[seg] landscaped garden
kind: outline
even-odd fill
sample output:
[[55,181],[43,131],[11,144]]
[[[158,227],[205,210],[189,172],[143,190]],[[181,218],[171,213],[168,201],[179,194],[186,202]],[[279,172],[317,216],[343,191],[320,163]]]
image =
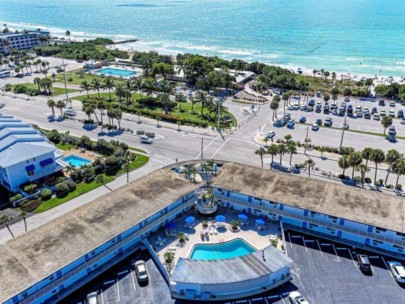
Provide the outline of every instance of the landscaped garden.
[[79,138],[71,136],[67,133],[60,133],[55,130],[50,131],[44,131],[47,135],[50,141],[54,142],[61,150],[77,150],[77,152],[86,150],[91,151],[95,156],[93,162],[80,167],[67,166],[63,172],[59,172],[34,182],[21,186],[22,190],[30,197],[25,200],[23,194],[15,194],[10,201],[12,203],[18,201],[17,205],[22,211],[39,213],[43,212],[66,202],[96,188],[107,184],[120,175],[129,173],[129,172],[139,168],[148,162],[149,158],[144,151],[137,149],[132,149],[126,144],[114,140],[108,141],[100,139],[96,142],[92,141],[86,135]]

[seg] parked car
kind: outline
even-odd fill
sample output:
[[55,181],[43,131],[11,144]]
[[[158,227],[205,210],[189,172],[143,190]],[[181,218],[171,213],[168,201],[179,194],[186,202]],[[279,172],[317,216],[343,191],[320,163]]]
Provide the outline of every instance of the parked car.
[[356,260],[361,271],[366,272],[371,272],[371,265],[368,256],[363,254],[356,254]]
[[315,123],[315,124],[312,125],[312,130],[314,131],[318,131],[319,129],[319,125]]
[[394,100],[392,100],[391,102],[390,100],[389,106],[394,107],[396,106],[396,104]]
[[330,107],[329,104],[325,104],[324,106],[323,113],[325,114],[329,114]]
[[322,125],[322,119],[318,118],[316,121],[316,124],[320,126]]
[[345,97],[344,100],[346,102],[350,102],[350,98],[349,97]]
[[275,132],[274,131],[270,131],[269,133],[268,131],[267,137],[270,138],[270,139],[275,137]]
[[348,105],[347,110],[347,114],[348,116],[352,116],[353,114],[353,105],[349,104],[351,105]]
[[381,99],[379,101],[379,105],[381,106],[385,106],[385,100]]
[[64,114],[70,116],[76,116],[77,114],[77,113],[71,106],[67,106],[65,110],[64,109]]
[[324,126],[331,127],[333,123],[332,118],[330,117],[328,117],[325,119]]
[[321,113],[322,111],[322,105],[317,104],[315,110],[316,113]]
[[373,119],[379,121],[380,119],[380,115],[377,113],[376,112],[373,116]]
[[4,103],[0,103],[0,109],[4,107],[6,105]]
[[333,109],[332,111],[332,115],[337,115],[338,113],[337,109]]
[[302,116],[299,121],[301,123],[305,123],[306,121],[306,117]]
[[362,111],[362,106],[361,105],[357,105],[356,108],[356,113],[358,111]]
[[306,111],[307,107],[304,103],[303,105],[300,106],[300,110],[305,111]]
[[337,104],[335,103],[334,102],[331,106],[331,108],[332,110],[337,109]]
[[370,119],[371,117],[371,115],[369,111],[365,111],[364,114],[364,118],[366,119]]
[[395,111],[392,109],[390,109],[388,115],[391,117],[395,117]]
[[400,124],[405,124],[405,118],[403,118],[400,120]]
[[293,104],[292,108],[293,106],[293,110],[299,110],[300,107],[299,104]]
[[399,262],[395,261],[387,261],[387,263],[389,266],[390,270],[397,282],[401,284],[405,284],[405,269],[403,265]]
[[141,260],[137,260],[139,261],[135,262],[134,266],[138,281],[143,282],[148,281],[149,279],[149,274],[146,266],[145,261]]
[[371,113],[373,114],[378,113],[378,111],[377,107],[373,107]]
[[89,293],[86,298],[86,303],[89,304],[96,304],[98,303],[97,298],[97,294],[98,296],[97,292],[91,292],[93,293]]
[[294,292],[290,292],[289,297],[290,302],[293,304],[309,304],[309,303],[299,292],[295,291],[292,291]]
[[287,123],[287,127],[290,128],[294,128],[295,124],[294,120],[292,120],[290,119]]
[[360,110],[358,110],[356,114],[356,115],[358,118],[362,118],[363,116],[363,112]]
[[380,112],[381,117],[382,116],[386,116],[387,114],[386,115],[386,110],[384,109],[383,108]]
[[394,135],[395,136],[396,135],[396,131],[395,126],[391,125],[388,129],[388,134],[390,135]]
[[349,129],[349,125],[346,121],[346,123],[344,123],[342,127],[344,130],[348,130]]
[[286,113],[284,117],[287,121],[291,119],[291,114],[290,113]]
[[315,106],[315,100],[314,99],[310,99],[308,102],[308,106],[313,106],[311,107]]
[[404,111],[402,110],[398,110],[397,117],[400,118],[404,118]]
[[140,135],[140,142],[142,143],[151,144],[153,143],[153,139],[149,137],[146,135]]
[[346,110],[344,106],[340,106],[338,112],[339,115],[342,116],[345,114],[345,110]]

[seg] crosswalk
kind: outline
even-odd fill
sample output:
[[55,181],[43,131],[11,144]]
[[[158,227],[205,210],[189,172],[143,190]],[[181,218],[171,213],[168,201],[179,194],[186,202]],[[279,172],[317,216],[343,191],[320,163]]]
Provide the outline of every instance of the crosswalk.
[[165,165],[167,165],[175,163],[175,160],[158,154],[151,154],[151,159],[159,162]]

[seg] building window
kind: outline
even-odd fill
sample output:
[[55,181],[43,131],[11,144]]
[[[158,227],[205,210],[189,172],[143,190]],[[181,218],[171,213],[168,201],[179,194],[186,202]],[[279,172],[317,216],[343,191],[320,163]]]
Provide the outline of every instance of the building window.
[[27,170],[28,177],[29,176],[33,176],[35,174],[34,170]]

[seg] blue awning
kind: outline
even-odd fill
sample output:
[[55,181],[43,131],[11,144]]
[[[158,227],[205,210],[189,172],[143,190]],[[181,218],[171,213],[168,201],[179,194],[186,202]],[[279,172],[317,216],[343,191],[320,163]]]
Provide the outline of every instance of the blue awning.
[[25,167],[26,172],[27,171],[31,171],[35,170],[35,166],[32,164]]
[[43,166],[41,167],[49,165],[53,163],[53,159],[51,158],[49,158],[42,161],[40,161],[40,166]]

